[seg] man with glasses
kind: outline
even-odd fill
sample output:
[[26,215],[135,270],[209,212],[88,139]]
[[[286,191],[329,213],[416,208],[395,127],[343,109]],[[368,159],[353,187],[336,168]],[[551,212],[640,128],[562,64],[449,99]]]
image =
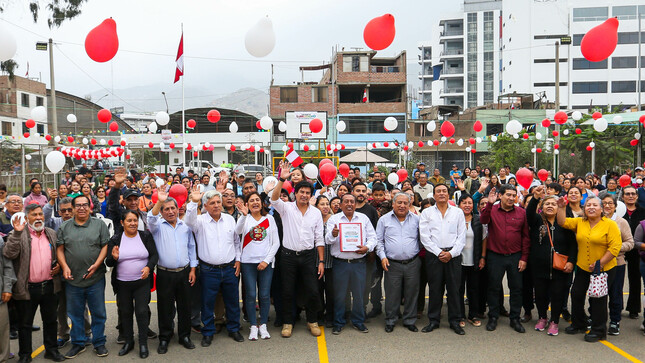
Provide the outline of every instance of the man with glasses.
[[14,214],[23,211],[23,199],[17,194],[11,194],[7,197],[7,201],[5,205],[5,209],[4,213],[0,213],[0,236],[4,237],[13,230],[11,219]]
[[[629,294],[625,308],[629,313],[630,319],[637,319],[641,310],[641,294],[642,290],[640,270],[640,258],[638,249],[633,249],[625,253],[625,260],[627,264],[627,276],[629,283]],[[629,185],[624,187],[622,193],[624,202],[626,206],[626,213],[622,217],[628,221],[633,236],[637,227],[641,221],[645,219],[645,209],[639,206],[638,201],[638,193],[635,187]]]
[[72,359],[85,350],[85,340],[83,314],[86,303],[90,310],[92,322],[92,331],[94,351],[100,357],[108,356],[108,352],[105,346],[106,338],[104,334],[106,317],[105,300],[105,269],[104,260],[107,255],[107,245],[109,238],[109,234],[106,224],[99,219],[90,216],[90,200],[81,194],[72,200],[74,215],[73,219],[61,225],[58,231],[57,256],[63,272],[63,277],[66,281],[67,313],[72,321],[71,337],[73,346],[64,356],[68,359]]

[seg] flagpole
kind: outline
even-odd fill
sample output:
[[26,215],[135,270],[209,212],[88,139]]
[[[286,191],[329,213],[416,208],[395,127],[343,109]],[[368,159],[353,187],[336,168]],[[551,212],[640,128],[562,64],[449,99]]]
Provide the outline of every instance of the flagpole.
[[[184,77],[183,73],[181,78],[182,86],[182,164],[185,168],[186,164],[186,160],[185,155],[186,150],[184,146],[186,144],[185,141],[185,124],[186,126],[185,118],[185,114],[184,91]],[[181,27],[182,39],[183,41],[183,23],[181,23]],[[182,74],[185,67],[185,63],[182,70]],[[185,60],[186,59],[182,60],[185,62]]]

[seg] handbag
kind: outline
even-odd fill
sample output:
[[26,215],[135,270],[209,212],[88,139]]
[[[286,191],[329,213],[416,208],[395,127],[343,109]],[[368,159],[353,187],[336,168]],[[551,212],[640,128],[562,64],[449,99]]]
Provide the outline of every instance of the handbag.
[[587,293],[590,298],[600,298],[606,296],[608,293],[608,282],[607,284],[608,277],[608,273],[600,271],[600,261],[596,261],[593,273],[591,274],[590,279],[589,287]]
[[564,271],[565,267],[566,264],[568,260],[568,256],[559,253],[555,251],[553,243],[551,234],[551,230],[546,222],[545,222],[547,233],[548,234],[552,249],[552,267],[557,270]]

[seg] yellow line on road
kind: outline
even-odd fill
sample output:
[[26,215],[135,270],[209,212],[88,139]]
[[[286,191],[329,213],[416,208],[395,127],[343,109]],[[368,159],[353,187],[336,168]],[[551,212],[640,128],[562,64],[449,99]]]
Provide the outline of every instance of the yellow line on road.
[[613,350],[631,362],[639,363],[643,363],[642,361],[636,358],[617,347],[611,343],[605,340],[600,340],[601,343]]
[[324,327],[320,326],[321,332],[321,334],[317,339],[319,357],[319,361],[322,363],[329,363],[328,356],[327,348],[326,344],[325,331]]
[[34,351],[32,352],[31,357],[32,359],[35,358],[45,350],[44,345],[42,345]]

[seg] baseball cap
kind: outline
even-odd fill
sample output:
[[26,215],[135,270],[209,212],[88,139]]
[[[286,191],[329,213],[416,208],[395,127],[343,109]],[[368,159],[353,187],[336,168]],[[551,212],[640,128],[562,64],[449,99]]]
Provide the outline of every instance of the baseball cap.
[[126,199],[132,196],[140,197],[140,193],[135,189],[130,189],[129,187],[123,194],[123,198]]
[[639,166],[640,167],[637,167],[633,170],[637,171],[641,171],[645,170],[644,168]]

